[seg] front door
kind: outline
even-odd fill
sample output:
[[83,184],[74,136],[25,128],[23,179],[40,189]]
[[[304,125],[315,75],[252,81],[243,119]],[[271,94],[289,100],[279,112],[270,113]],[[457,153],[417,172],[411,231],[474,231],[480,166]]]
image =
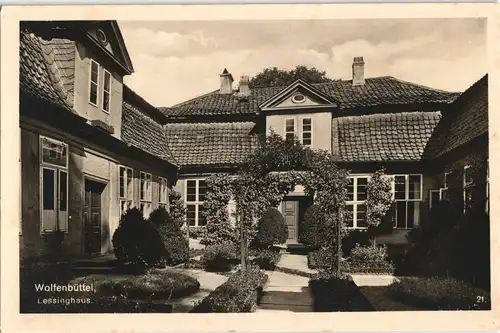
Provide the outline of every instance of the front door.
[[102,215],[101,208],[101,197],[105,184],[86,179],[85,182],[85,196],[83,213],[84,227],[84,247],[85,254],[90,255],[101,254],[101,219]]
[[288,236],[287,243],[297,243],[298,228],[299,202],[295,200],[284,200],[282,208],[284,217],[288,228]]

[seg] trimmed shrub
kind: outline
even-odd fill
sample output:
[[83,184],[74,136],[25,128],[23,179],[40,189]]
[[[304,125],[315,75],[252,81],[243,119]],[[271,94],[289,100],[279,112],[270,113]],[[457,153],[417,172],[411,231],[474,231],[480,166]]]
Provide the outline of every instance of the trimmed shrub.
[[324,269],[328,268],[332,266],[332,262],[335,258],[332,257],[332,252],[329,250],[323,249],[319,249],[308,254],[308,267],[311,269]]
[[165,299],[176,298],[190,295],[198,291],[200,287],[199,283],[195,278],[181,273],[166,271],[151,271],[138,277],[134,277],[117,282],[114,287],[115,292],[128,298],[147,300],[148,299]]
[[394,270],[393,265],[388,260],[387,247],[384,245],[376,245],[362,246],[356,245],[347,259],[343,264],[343,270],[352,273],[388,273],[392,274]]
[[318,249],[327,246],[329,241],[328,242],[327,224],[325,216],[321,211],[318,205],[314,204],[307,208],[304,215],[304,219],[300,225],[299,242],[313,249]]
[[187,239],[183,236],[176,236],[174,237],[168,238],[165,244],[166,252],[165,259],[168,265],[176,265],[182,263],[187,262],[189,258],[189,244]]
[[202,238],[204,234],[206,231],[206,227],[189,227],[189,238],[193,239],[197,239]]
[[257,229],[257,233],[253,240],[256,246],[260,248],[268,248],[276,244],[282,244],[286,242],[288,235],[288,229],[285,220],[283,216],[279,210],[275,208],[268,208],[264,213],[258,222]]
[[432,277],[427,278],[421,277],[405,277],[389,286],[388,290],[391,297],[403,303],[420,308],[428,310],[482,310],[491,309],[490,294],[465,282],[453,279]]
[[173,265],[185,262],[189,259],[189,241],[184,235],[181,229],[181,221],[174,220],[164,207],[159,207],[150,214],[149,221],[157,230],[161,237],[165,248],[164,259],[167,264]]
[[262,269],[269,270],[273,270],[276,266],[280,260],[281,256],[279,252],[268,249],[264,249],[260,251],[259,251],[253,261],[258,266]]
[[156,228],[148,221],[143,218],[142,213],[136,208],[132,208],[122,215],[119,225],[113,235],[112,240],[115,255],[120,262],[131,262],[144,263],[148,265],[154,265],[162,262],[166,251],[162,238]]
[[326,270],[313,276],[309,281],[309,286],[313,299],[313,307],[314,311],[319,312],[346,311],[373,311],[374,309],[370,303],[362,294],[359,289],[350,276],[344,275],[340,277],[336,277]]
[[226,282],[214,290],[195,307],[192,312],[199,313],[230,313],[253,312],[256,310],[259,296],[268,278],[258,267],[251,266],[245,271],[239,271],[230,276]]
[[231,270],[232,266],[238,263],[239,257],[239,247],[232,243],[223,244],[208,246],[205,251],[200,260],[203,266],[212,271],[227,271]]

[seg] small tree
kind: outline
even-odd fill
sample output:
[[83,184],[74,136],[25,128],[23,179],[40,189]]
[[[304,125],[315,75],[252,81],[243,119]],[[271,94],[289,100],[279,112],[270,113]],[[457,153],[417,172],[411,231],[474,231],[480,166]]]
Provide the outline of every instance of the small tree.
[[269,248],[276,244],[282,244],[286,242],[288,233],[288,229],[284,218],[280,211],[275,208],[269,208],[262,216],[258,223],[257,228],[257,234],[254,240],[255,245],[260,248]]
[[260,87],[283,86],[289,85],[298,79],[301,79],[311,84],[316,83],[321,83],[333,81],[333,80],[327,77],[325,71],[321,71],[314,67],[308,67],[304,65],[298,65],[293,69],[289,70],[279,69],[276,67],[266,68],[255,76],[251,78],[249,84],[251,88]]

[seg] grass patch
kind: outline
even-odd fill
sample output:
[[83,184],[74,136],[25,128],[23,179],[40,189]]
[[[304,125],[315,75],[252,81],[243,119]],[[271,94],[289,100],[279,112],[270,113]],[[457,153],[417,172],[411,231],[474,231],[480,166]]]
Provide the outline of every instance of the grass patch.
[[487,310],[491,309],[490,294],[483,290],[479,289],[468,283],[450,278],[426,277],[402,277],[400,281],[392,284],[388,287],[388,291],[392,298],[406,304],[423,309],[432,310]]

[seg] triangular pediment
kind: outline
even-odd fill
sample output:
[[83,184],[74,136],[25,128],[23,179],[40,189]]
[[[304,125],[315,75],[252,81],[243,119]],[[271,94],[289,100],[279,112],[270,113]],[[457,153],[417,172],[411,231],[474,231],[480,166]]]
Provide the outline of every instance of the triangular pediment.
[[123,37],[116,21],[97,21],[87,25],[86,29],[87,36],[115,61],[127,72],[130,74],[134,71],[130,57],[124,43]]
[[295,109],[320,108],[335,108],[338,106],[338,102],[332,99],[304,81],[299,79],[280,92],[273,96],[264,103],[260,105],[261,110],[266,111],[276,110]]

